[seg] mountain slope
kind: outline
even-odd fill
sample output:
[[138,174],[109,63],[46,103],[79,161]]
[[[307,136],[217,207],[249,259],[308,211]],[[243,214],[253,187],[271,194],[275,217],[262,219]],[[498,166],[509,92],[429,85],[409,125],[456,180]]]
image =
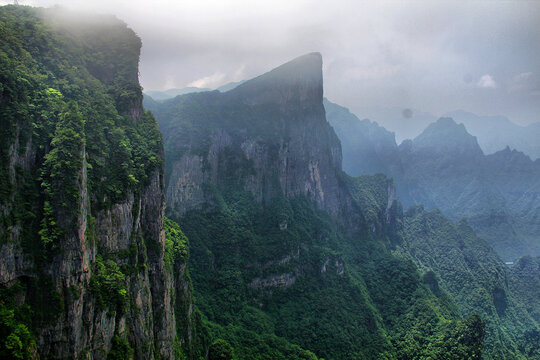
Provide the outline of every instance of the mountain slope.
[[538,330],[538,323],[523,306],[524,302],[523,293],[513,287],[520,282],[515,281],[510,271],[485,241],[477,237],[464,220],[454,226],[438,211],[426,212],[422,207],[413,207],[407,211],[404,221],[404,241],[400,246],[400,251],[417,264],[424,274],[423,279],[431,288],[439,292],[440,296],[445,293],[451,296],[463,316],[478,314],[486,321],[486,336],[484,344],[484,354],[496,359],[532,358],[538,355],[538,348],[534,351],[522,351],[527,346],[534,346],[528,336]]
[[[164,212],[163,149],[155,118],[143,110],[141,89],[138,83],[140,40],[125,24],[112,17],[85,15],[54,9],[47,10],[15,6],[0,7],[0,115],[2,119],[0,159],[0,358],[86,358],[103,359],[120,355],[138,359],[173,358],[175,350],[188,347],[192,337],[182,332],[177,336],[176,325],[197,321],[192,313],[178,311],[181,301],[190,308],[191,300],[184,259],[173,252],[165,263],[165,251],[169,252],[175,241],[164,237]],[[185,250],[185,245],[178,243],[175,248]]]
[[400,172],[399,151],[393,134],[377,124],[366,119],[362,120],[359,119],[347,109],[325,99],[324,104],[327,118],[329,123],[333,128],[341,141],[343,152],[343,167],[349,175],[357,176],[363,174],[373,174],[377,173],[394,174]]
[[[192,245],[191,270],[195,290],[202,312],[211,322],[215,337],[220,337],[235,345],[235,354],[239,359],[304,358],[308,354],[298,350],[295,356],[285,354],[285,348],[297,345],[327,359],[374,358],[402,359],[445,354],[453,359],[480,355],[484,325],[478,316],[460,320],[456,310],[449,302],[442,302],[426,287],[412,262],[394,257],[389,251],[398,239],[400,208],[392,184],[384,178],[352,179],[341,171],[341,144],[326,119],[323,103],[321,56],[315,53],[298,58],[225,93],[211,92],[185,95],[157,104],[153,108],[164,135],[166,158],[167,213],[181,224]],[[247,334],[255,339],[268,339],[265,346],[249,344],[241,339]],[[392,198],[382,207],[378,207],[378,198]],[[453,344],[458,333],[469,334]]]

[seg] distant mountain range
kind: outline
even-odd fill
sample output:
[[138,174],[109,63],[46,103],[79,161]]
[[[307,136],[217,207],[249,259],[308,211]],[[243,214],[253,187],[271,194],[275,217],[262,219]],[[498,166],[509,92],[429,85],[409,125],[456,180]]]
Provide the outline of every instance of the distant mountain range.
[[[540,121],[526,126],[521,126],[513,122],[504,116],[483,116],[460,110],[455,110],[442,115],[442,117],[450,117],[458,123],[463,123],[470,134],[476,136],[480,147],[485,154],[491,154],[504,149],[506,146],[521,151],[534,159],[540,158]],[[360,116],[376,121],[387,129],[394,132],[398,144],[407,139],[412,139],[419,135],[428,125],[436,121],[438,117],[430,113],[414,109],[384,108],[386,109],[363,109],[358,112]]]
[[190,93],[194,93],[208,91],[213,90],[209,88],[187,87],[183,88],[174,88],[162,91],[146,91],[145,94],[149,96],[153,99],[157,101],[162,101],[168,99],[173,98],[177,96]]
[[463,123],[471,134],[477,137],[479,145],[486,154],[491,154],[501,150],[508,146],[511,148],[521,151],[534,159],[540,158],[540,123],[534,123],[527,126],[521,126],[514,123],[504,116],[481,116],[465,111],[460,110],[447,113],[443,116],[452,118],[458,123]]
[[490,155],[485,155],[478,143],[477,138],[468,133],[467,128],[450,118],[442,118],[431,124],[419,135],[412,140],[405,140],[398,146],[394,139],[394,134],[375,123],[367,120],[360,120],[346,109],[326,100],[327,118],[342,142],[344,171],[354,176],[383,172],[394,178],[398,195],[405,207],[422,203],[427,209],[439,209],[454,222],[465,218],[480,236],[488,240],[503,259],[512,260],[524,254],[540,255],[540,160],[533,161],[526,155],[509,147]]

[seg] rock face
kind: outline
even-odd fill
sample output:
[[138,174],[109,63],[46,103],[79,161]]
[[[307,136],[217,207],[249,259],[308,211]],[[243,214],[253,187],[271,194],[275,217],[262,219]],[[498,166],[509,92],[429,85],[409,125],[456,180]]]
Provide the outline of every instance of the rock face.
[[[282,192],[289,198],[305,195],[314,200],[324,209],[335,214],[339,208],[339,189],[337,173],[341,168],[341,146],[334,132],[329,128],[322,103],[322,62],[320,54],[313,53],[298,58],[254,79],[243,83],[231,91],[223,93],[215,92],[192,94],[170,100],[163,105],[151,108],[160,120],[160,126],[167,144],[166,156],[172,160],[167,164],[167,191],[168,211],[175,216],[182,216],[188,209],[199,208],[205,203],[213,200],[207,186],[223,188],[233,180],[243,184],[244,189],[248,190],[262,203]],[[183,131],[182,124],[192,121],[204,102],[206,115],[191,124],[196,132]],[[203,131],[208,133],[204,142],[197,135]]]
[[[5,40],[0,53],[7,56],[13,69],[2,68],[0,103],[7,131],[2,133],[2,195],[0,199],[0,304],[15,312],[32,310],[31,323],[20,323],[34,333],[35,349],[41,358],[70,358],[105,359],[112,351],[136,359],[173,358],[173,344],[176,338],[174,289],[189,287],[184,272],[178,271],[177,278],[164,264],[164,190],[163,151],[155,120],[142,109],[142,95],[137,78],[137,66],[141,43],[137,36],[121,22],[113,18],[76,15],[77,24],[72,23],[73,14],[57,10],[46,10],[17,7],[3,7],[0,11]],[[27,52],[24,61],[10,55],[14,52]],[[24,69],[27,85],[21,82],[20,69]],[[29,34],[17,31],[24,23]],[[18,300],[13,305],[8,294],[14,295]],[[180,344],[190,341],[180,334]],[[65,72],[67,68],[78,68],[77,72]],[[191,301],[190,295],[176,301]],[[134,160],[141,171],[135,170]],[[39,41],[39,48],[32,41]]]

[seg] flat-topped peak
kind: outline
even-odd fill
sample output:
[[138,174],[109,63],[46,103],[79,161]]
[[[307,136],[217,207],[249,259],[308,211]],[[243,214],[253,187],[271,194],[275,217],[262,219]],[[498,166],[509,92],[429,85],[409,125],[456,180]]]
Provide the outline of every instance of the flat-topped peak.
[[322,64],[322,55],[316,51],[296,58],[264,74],[245,82],[229,92],[229,96],[239,97],[245,102],[251,104],[276,103],[283,104],[291,102],[307,102],[322,103],[323,91]]

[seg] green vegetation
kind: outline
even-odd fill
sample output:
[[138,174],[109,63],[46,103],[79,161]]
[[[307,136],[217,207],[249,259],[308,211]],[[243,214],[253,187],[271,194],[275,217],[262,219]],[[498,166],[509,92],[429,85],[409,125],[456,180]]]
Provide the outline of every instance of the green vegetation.
[[112,347],[107,356],[107,360],[126,360],[133,359],[134,351],[126,337],[122,337],[117,334],[113,338],[112,343]]
[[124,313],[128,304],[128,296],[125,284],[125,276],[120,269],[116,262],[110,259],[105,261],[98,255],[93,265],[93,272],[90,283],[90,291],[95,294],[96,302],[96,306],[97,310],[102,310],[109,309],[109,311],[116,311],[121,314]]
[[[483,326],[474,321],[456,321],[460,316],[448,299],[435,296],[423,282],[413,263],[395,258],[384,250],[385,245],[368,233],[352,237],[345,236],[326,214],[317,210],[312,202],[302,197],[291,200],[277,198],[265,208],[256,203],[249,193],[228,190],[223,195],[218,210],[210,213],[190,212],[179,221],[190,239],[192,256],[190,261],[198,306],[210,322],[211,336],[223,339],[231,344],[238,359],[311,359],[316,355],[329,359],[369,358],[408,359],[436,359],[436,354],[447,353],[449,359],[459,359],[463,353],[480,354],[482,348]],[[470,339],[452,343],[454,336],[467,333]],[[285,218],[288,225],[283,231],[279,225]]]
[[[125,259],[102,244],[96,244],[97,238],[95,220],[99,213],[133,197],[137,202],[151,178],[161,177],[162,157],[162,140],[153,114],[141,110],[142,95],[138,80],[138,65],[141,41],[125,24],[111,17],[72,16],[59,9],[41,9],[19,6],[1,6],[0,12],[0,116],[2,123],[0,134],[0,246],[14,247],[15,258],[22,247],[24,268],[15,270],[18,277],[0,295],[1,328],[0,333],[0,358],[35,358],[41,349],[36,348],[35,331],[55,325],[61,314],[84,293],[76,286],[64,287],[64,280],[56,277],[56,268],[65,254],[73,250],[74,243],[81,240],[99,250],[92,268],[89,293],[95,296],[97,310],[108,310],[111,315],[125,313],[131,301],[128,291],[128,276],[135,271],[145,271],[147,259],[140,232],[134,232],[129,257]],[[126,338],[114,337],[112,358],[132,354]],[[11,301],[3,294],[21,286],[18,302]],[[86,238],[81,238],[80,225],[87,223]]]
[[[0,97],[2,105],[0,109],[3,125],[0,135],[0,189],[2,203],[11,203],[14,196],[21,196],[24,200],[17,210],[0,218],[0,238],[6,240],[7,235],[5,229],[24,220],[41,221],[41,232],[44,245],[58,244],[58,238],[70,227],[73,216],[77,213],[83,163],[86,159],[88,174],[88,188],[96,200],[91,205],[95,211],[124,199],[129,191],[137,191],[161,164],[161,139],[154,117],[148,113],[140,114],[136,120],[126,104],[135,105],[143,99],[136,75],[140,42],[124,25],[117,23],[113,31],[104,31],[89,24],[68,24],[55,20],[54,15],[46,10],[7,6],[0,10],[0,34],[2,41],[0,48]],[[16,167],[14,173],[9,168],[14,156],[33,156],[26,153],[28,145],[36,149],[35,159],[42,163],[41,169]],[[107,52],[116,47],[117,41],[123,44],[121,63],[115,57],[115,51]],[[42,189],[31,184],[42,178]],[[35,209],[36,202],[43,201],[43,210]],[[13,145],[17,153],[9,154]],[[47,16],[48,21],[43,21],[41,16]]]
[[[70,229],[75,227],[76,216],[81,205],[79,195],[82,186],[80,172],[83,166],[83,160],[85,143],[84,134],[84,123],[76,102],[69,102],[56,125],[56,130],[51,142],[51,151],[45,155],[42,167],[42,184],[44,199],[44,204],[42,226],[40,233],[44,248],[48,249],[60,246],[60,241],[66,229]],[[57,212],[62,214],[61,218],[57,217]],[[62,222],[63,226],[58,223]]]
[[483,359],[528,359],[532,349],[524,350],[525,344],[532,344],[527,337],[538,332],[538,324],[528,312],[523,300],[525,294],[513,289],[513,280],[510,276],[508,269],[487,242],[477,236],[464,220],[454,226],[438,211],[427,212],[420,206],[408,210],[404,218],[404,240],[396,252],[413,261],[424,274],[423,278],[435,294],[451,297],[462,316],[470,316],[478,313],[486,323],[486,334],[483,355]]
[[188,238],[185,236],[177,223],[165,217],[164,219],[165,239],[165,250],[164,259],[165,263],[170,269],[172,272],[174,264],[181,265],[186,264],[189,254]]
[[209,349],[208,360],[233,360],[233,350],[230,344],[224,340],[218,339],[212,343]]
[[17,305],[17,297],[23,294],[24,288],[16,285],[9,288],[0,287],[0,358],[5,359],[34,359],[37,350],[35,339],[31,331],[31,310],[29,306],[25,305],[21,307]]

